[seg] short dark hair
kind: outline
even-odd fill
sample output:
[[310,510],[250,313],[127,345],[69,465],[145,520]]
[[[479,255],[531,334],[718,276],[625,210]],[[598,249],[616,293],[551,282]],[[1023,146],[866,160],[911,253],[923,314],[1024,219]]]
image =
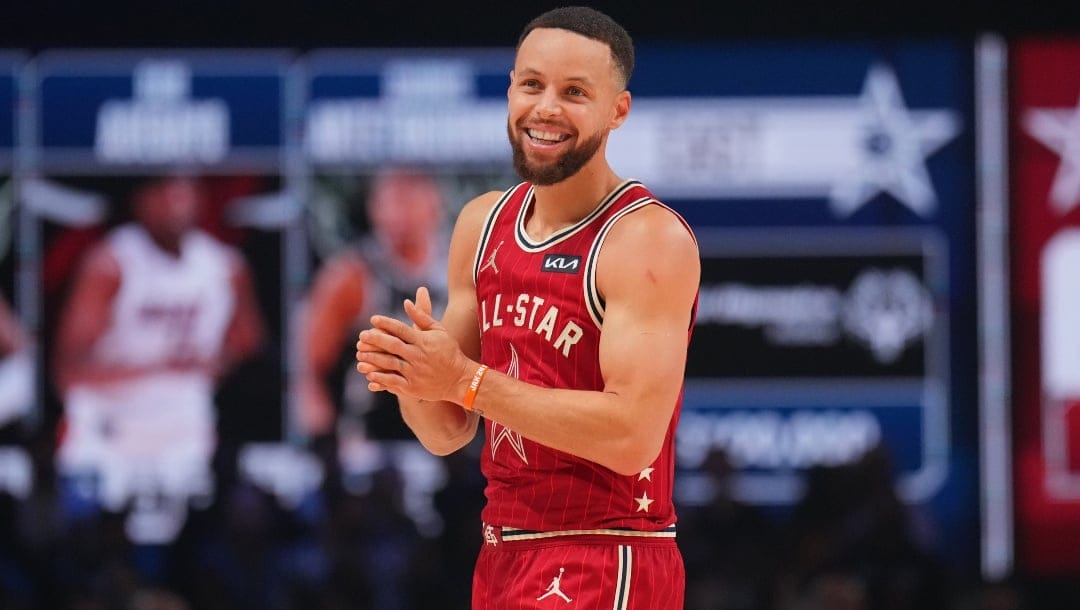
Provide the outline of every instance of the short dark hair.
[[531,20],[524,28],[517,43],[518,49],[529,33],[538,28],[553,28],[567,30],[591,39],[602,42],[609,46],[614,64],[623,82],[624,87],[628,85],[634,68],[634,53],[633,42],[628,32],[608,15],[590,7],[578,6],[571,6],[552,9]]

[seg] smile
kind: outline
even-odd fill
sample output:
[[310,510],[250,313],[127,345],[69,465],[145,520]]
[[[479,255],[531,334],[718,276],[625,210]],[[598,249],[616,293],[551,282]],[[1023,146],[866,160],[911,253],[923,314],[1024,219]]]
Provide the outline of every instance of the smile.
[[533,141],[539,143],[559,143],[564,141],[569,138],[569,135],[535,129],[527,129],[526,132]]

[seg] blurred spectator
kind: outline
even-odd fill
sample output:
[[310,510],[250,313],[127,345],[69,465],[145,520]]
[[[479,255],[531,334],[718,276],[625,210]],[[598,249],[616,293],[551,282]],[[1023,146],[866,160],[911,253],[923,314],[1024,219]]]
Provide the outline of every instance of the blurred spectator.
[[723,450],[715,449],[708,455],[702,469],[711,499],[700,505],[679,507],[681,534],[678,541],[683,553],[687,577],[686,610],[753,610],[769,607],[771,600],[770,578],[779,563],[774,525],[759,509],[739,501],[732,493],[733,468]]
[[[971,587],[961,593],[958,603],[954,606],[954,610],[1025,610],[1029,607],[1026,603],[1019,587],[1012,583],[1005,582],[982,583]],[[1046,606],[1038,606],[1044,610],[1051,610]]]
[[53,379],[65,405],[56,462],[63,482],[63,511],[75,523],[94,518],[102,508],[111,513],[127,512],[123,527],[132,542],[162,545],[174,539],[185,520],[190,499],[208,500],[211,490],[210,464],[215,446],[214,393],[218,379],[234,365],[252,356],[261,344],[265,333],[248,267],[239,253],[196,227],[203,199],[198,179],[189,176],[169,175],[150,178],[135,185],[130,202],[133,220],[112,230],[83,260],[60,317],[53,357]]
[[913,533],[909,509],[896,494],[894,472],[886,448],[878,445],[853,463],[834,467],[817,467],[808,473],[804,496],[794,509],[786,542],[790,548],[782,553],[787,562],[781,569],[779,582],[780,608],[815,608],[898,610],[946,607],[948,602],[947,579],[942,566],[919,546]]

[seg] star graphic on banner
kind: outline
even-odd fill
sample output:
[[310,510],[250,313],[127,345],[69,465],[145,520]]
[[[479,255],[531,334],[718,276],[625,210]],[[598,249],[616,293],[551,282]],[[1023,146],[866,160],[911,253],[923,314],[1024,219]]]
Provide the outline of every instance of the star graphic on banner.
[[647,467],[640,472],[638,476],[638,481],[647,480],[651,481],[651,475],[655,469],[651,467]]
[[1080,203],[1080,101],[1075,108],[1039,108],[1027,110],[1023,117],[1023,127],[1026,132],[1048,148],[1059,155],[1061,160],[1053,181],[1049,196],[1054,208],[1059,212],[1064,214],[1070,211]]
[[643,491],[643,496],[640,498],[633,498],[637,503],[637,508],[635,512],[648,512],[651,504],[656,500],[647,497],[647,493]]
[[951,110],[909,111],[905,105],[895,73],[883,64],[870,68],[860,99],[862,118],[860,157],[856,166],[832,187],[831,200],[834,211],[841,216],[849,216],[881,192],[886,192],[917,214],[926,217],[934,212],[937,200],[925,163],[926,159],[959,133],[959,120]]
[[[524,444],[524,439],[520,434],[497,422],[491,421],[491,455],[494,460],[501,444],[506,441],[524,463],[528,465]],[[518,380],[520,371],[520,360],[515,348],[510,344],[511,360],[506,372],[510,376]]]

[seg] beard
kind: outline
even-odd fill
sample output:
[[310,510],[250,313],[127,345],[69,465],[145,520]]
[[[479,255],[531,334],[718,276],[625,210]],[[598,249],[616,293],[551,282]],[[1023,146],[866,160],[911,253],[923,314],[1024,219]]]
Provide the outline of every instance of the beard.
[[579,145],[566,152],[554,162],[539,166],[530,164],[525,155],[522,139],[529,136],[525,135],[517,137],[512,126],[508,123],[507,131],[512,149],[514,169],[525,180],[537,186],[546,186],[558,183],[576,174],[595,156],[602,143],[602,134],[598,132],[584,141]]

